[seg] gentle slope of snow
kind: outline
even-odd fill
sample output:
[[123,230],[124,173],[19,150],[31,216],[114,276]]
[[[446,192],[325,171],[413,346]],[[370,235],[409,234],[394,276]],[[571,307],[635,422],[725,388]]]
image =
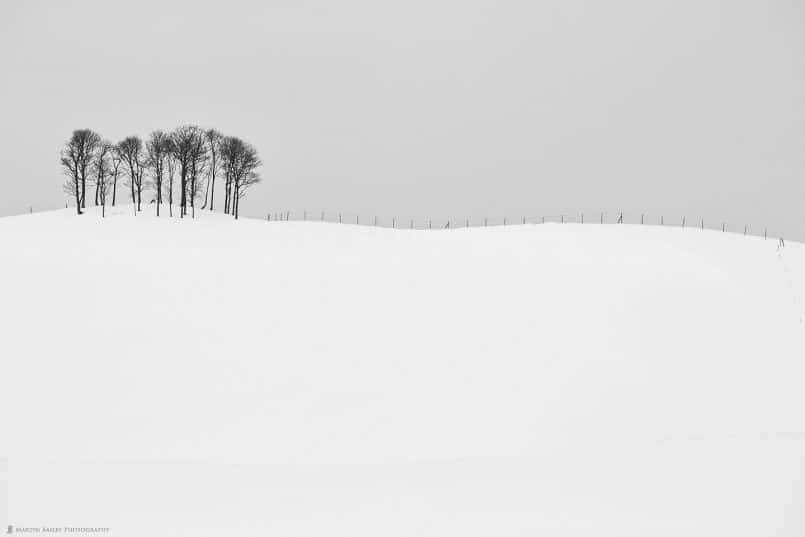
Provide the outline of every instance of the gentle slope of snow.
[[0,379],[0,483],[0,524],[109,526],[113,535],[457,535],[803,535],[805,521],[805,246],[696,229],[618,225],[540,225],[430,231],[395,230],[322,223],[241,221],[204,213],[195,221],[130,215],[119,207],[108,219],[62,211],[0,219]]

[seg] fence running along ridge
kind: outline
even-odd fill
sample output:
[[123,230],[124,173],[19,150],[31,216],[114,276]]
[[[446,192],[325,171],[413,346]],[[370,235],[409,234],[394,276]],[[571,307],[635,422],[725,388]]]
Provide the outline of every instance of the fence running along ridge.
[[[518,219],[511,220],[506,217],[495,219],[485,218],[445,219],[402,219],[395,217],[382,219],[377,216],[367,219],[361,219],[360,214],[322,211],[316,213],[305,211],[286,211],[266,213],[266,220],[270,222],[297,221],[324,222],[412,230],[456,229],[474,227],[488,227],[514,225],[528,225],[554,223],[565,224],[632,224],[690,228],[697,228],[701,230],[718,231],[764,238],[774,237],[766,227],[756,228],[746,224],[732,228],[724,220],[714,227],[706,224],[703,218],[690,220],[685,216],[675,218],[667,218],[663,215],[655,216],[650,220],[648,212],[638,215],[628,215],[624,212],[614,212],[580,213],[538,216],[523,216]],[[777,236],[778,243],[784,244],[783,236]],[[29,205],[29,213],[33,213],[33,207]]]
[[686,216],[671,218],[661,215],[650,218],[649,214],[631,215],[621,212],[578,213],[540,216],[525,216],[515,219],[504,217],[495,219],[487,218],[441,219],[423,218],[418,219],[393,217],[381,218],[377,216],[366,218],[356,213],[292,211],[286,211],[266,213],[266,221],[271,222],[301,221],[335,223],[399,229],[420,230],[454,229],[474,227],[490,227],[515,225],[560,224],[625,224],[688,228],[729,233],[768,238],[773,236],[766,227],[757,228],[746,224],[730,227],[726,221],[719,221],[714,227],[702,218],[690,219]]

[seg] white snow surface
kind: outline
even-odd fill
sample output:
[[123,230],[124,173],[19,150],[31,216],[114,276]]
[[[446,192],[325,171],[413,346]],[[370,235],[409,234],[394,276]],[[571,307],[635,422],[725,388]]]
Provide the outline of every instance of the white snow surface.
[[0,521],[1,525],[108,527],[107,535],[436,536],[805,536],[805,245],[720,232],[652,226],[556,224],[422,231],[307,222],[264,222],[198,211],[196,220],[130,214],[130,205],[102,220],[94,208],[81,218],[66,210],[0,219]]

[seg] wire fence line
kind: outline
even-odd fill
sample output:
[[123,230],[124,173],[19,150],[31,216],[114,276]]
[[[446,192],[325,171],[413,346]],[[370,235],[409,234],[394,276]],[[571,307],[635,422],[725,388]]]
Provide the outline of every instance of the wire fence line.
[[[528,225],[558,223],[563,224],[634,224],[666,227],[697,228],[702,230],[727,232],[747,236],[761,237],[765,239],[776,238],[780,244],[784,245],[783,236],[770,233],[767,226],[754,226],[747,224],[731,225],[726,221],[716,221],[715,225],[701,217],[690,219],[686,216],[676,217],[667,217],[663,214],[655,215],[649,213],[631,214],[622,211],[606,212],[573,212],[535,216],[524,216],[513,219],[507,217],[489,218],[399,218],[394,216],[382,218],[377,216],[366,218],[357,213],[320,211],[316,212],[283,210],[266,213],[267,222],[304,221],[360,225],[395,229],[430,230],[517,225]],[[29,213],[34,213],[33,206],[29,206]]]
[[530,216],[523,216],[513,219],[508,217],[488,218],[412,218],[365,216],[358,213],[317,211],[298,211],[285,210],[266,213],[265,219],[269,222],[303,221],[347,224],[399,229],[422,230],[440,230],[477,227],[489,227],[519,225],[557,224],[625,224],[668,227],[690,228],[702,230],[726,232],[769,239],[772,235],[766,226],[753,226],[749,224],[732,225],[725,221],[707,221],[703,218],[675,217],[645,213],[629,214],[620,211],[587,213],[583,212]]

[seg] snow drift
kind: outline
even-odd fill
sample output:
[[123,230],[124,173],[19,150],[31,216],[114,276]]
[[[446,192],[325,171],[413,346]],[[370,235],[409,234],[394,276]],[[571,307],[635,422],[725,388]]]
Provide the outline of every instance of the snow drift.
[[0,441],[0,523],[18,526],[89,526],[110,528],[109,535],[433,535],[803,535],[805,523],[805,246],[726,233],[655,226],[553,224],[431,231],[415,231],[304,222],[237,221],[205,213],[195,220],[137,215],[118,207],[110,218],[60,211],[0,219]]

